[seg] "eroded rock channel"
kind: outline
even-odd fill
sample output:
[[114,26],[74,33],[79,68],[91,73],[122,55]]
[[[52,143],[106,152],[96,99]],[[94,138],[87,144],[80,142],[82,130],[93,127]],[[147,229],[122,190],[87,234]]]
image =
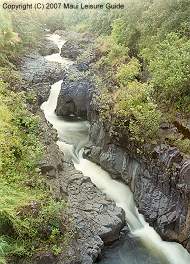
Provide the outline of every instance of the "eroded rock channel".
[[[23,59],[21,70],[27,84],[25,89],[36,90],[38,97],[38,103],[45,114],[41,113],[39,108],[34,110],[40,112],[42,122],[42,132],[46,148],[46,155],[40,166],[56,197],[67,199],[69,213],[72,217],[75,228],[77,234],[64,253],[58,259],[51,256],[42,256],[35,261],[40,264],[46,263],[71,264],[80,263],[89,264],[99,260],[103,263],[128,263],[151,264],[174,263],[186,264],[190,263],[190,256],[182,246],[176,243],[169,243],[162,241],[159,235],[145,221],[136,208],[130,188],[125,183],[129,185],[134,192],[136,201],[147,220],[153,219],[151,223],[157,221],[160,207],[156,201],[161,196],[161,202],[169,198],[159,189],[154,202],[148,200],[145,204],[147,189],[154,194],[157,190],[149,179],[150,172],[136,159],[127,154],[118,146],[111,144],[104,127],[98,119],[97,107],[92,100],[92,94],[95,88],[92,80],[89,76],[88,70],[96,55],[92,50],[90,56],[79,63],[74,62],[78,55],[84,52],[86,47],[91,41],[88,36],[76,36],[80,41],[79,45],[72,39],[70,46],[66,32],[56,32],[60,35],[55,34],[48,37],[49,45],[45,45],[46,50],[40,53],[31,54]],[[172,214],[171,210],[173,202],[171,195],[171,206],[168,212],[168,207],[163,209],[161,214],[165,215],[167,224],[172,223]],[[101,259],[101,253],[104,247],[122,237],[122,239],[106,251]],[[187,214],[188,208],[184,207],[178,210],[180,216]],[[163,226],[163,220],[155,226],[158,230]],[[83,149],[87,145],[85,155],[89,160],[83,158]],[[183,203],[183,198],[178,195],[179,206]],[[141,181],[142,169],[145,176]],[[89,134],[89,123],[81,119],[89,121],[91,125]],[[189,247],[188,237],[185,246]]]

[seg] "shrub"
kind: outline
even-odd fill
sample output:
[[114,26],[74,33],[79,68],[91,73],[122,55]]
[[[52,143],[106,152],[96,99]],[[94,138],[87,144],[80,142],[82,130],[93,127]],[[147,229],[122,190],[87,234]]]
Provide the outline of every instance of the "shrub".
[[116,106],[115,108],[116,112],[120,112],[128,115],[131,115],[131,110],[142,103],[146,102],[148,101],[151,90],[151,87],[146,83],[142,83],[135,81],[128,83],[128,87],[127,88],[125,87],[120,88],[117,92],[116,101]]
[[[0,152],[0,165],[2,176],[8,181],[13,182],[15,177],[19,177],[19,174],[22,179],[23,174],[27,173],[27,170],[31,169],[32,170],[34,169],[40,156],[42,152],[42,148],[39,142],[38,137],[38,119],[28,112],[22,100],[24,100],[23,94],[17,94],[4,89],[4,84],[0,82],[0,95],[1,101],[0,114],[1,112],[0,120],[2,125],[0,131],[0,143],[1,147]],[[7,143],[7,138],[10,140]]]
[[178,149],[179,147],[179,150],[187,154],[190,154],[190,139],[178,139],[174,141],[173,143]]
[[151,74],[152,79],[151,81],[154,86],[155,91],[159,96],[162,100],[166,100],[172,102],[178,101],[181,97],[189,95],[190,69],[190,41],[185,38],[180,38],[176,33],[172,33],[167,36],[165,40],[155,46],[151,52],[149,49],[143,50],[143,57],[148,60],[149,66],[149,70]]
[[126,126],[127,123],[132,138],[138,141],[149,141],[155,138],[157,134],[159,127],[161,115],[159,111],[157,110],[155,105],[151,102],[150,97],[151,88],[148,84],[144,84],[134,81],[135,82],[128,83],[128,87],[119,89],[117,93],[117,97],[116,97],[114,110],[116,117],[116,125],[119,119],[119,126]]
[[9,89],[14,90],[19,90],[19,86],[21,86],[22,82],[22,80],[19,72],[17,71],[12,68],[8,67],[0,67],[0,80],[2,79],[3,82],[6,83],[7,86],[9,86]]
[[148,102],[141,105],[138,105],[133,111],[133,117],[131,121],[130,119],[129,129],[131,133],[133,138],[141,142],[145,142],[150,141],[154,139],[156,139],[159,127],[161,114],[160,113],[156,108],[156,107],[153,103],[149,102]]
[[118,70],[116,76],[116,78],[120,85],[125,86],[127,86],[128,82],[132,81],[136,78],[137,78],[140,72],[140,64],[138,60],[139,59],[134,58],[133,57],[127,65],[121,65]]
[[112,35],[110,36],[99,37],[97,41],[97,48],[100,52],[100,55],[102,52],[102,56],[96,63],[96,68],[102,71],[103,70],[106,75],[106,79],[114,79],[115,72],[119,65],[124,64],[125,64],[128,58],[128,56],[129,48],[122,44],[117,42],[113,37]]
[[6,13],[1,10],[0,17],[1,24],[0,25],[0,47],[1,49],[5,47],[6,45],[10,45],[13,37],[13,30],[12,23],[10,18],[11,17],[6,14]]
[[2,259],[1,262],[5,261],[6,258],[14,255],[21,256],[31,255],[41,249],[50,250],[56,254],[60,253],[60,248],[64,240],[64,236],[67,232],[68,220],[65,222],[64,210],[65,212],[65,202],[57,202],[53,200],[45,184],[43,177],[39,174],[39,170],[36,169],[43,152],[43,146],[41,145],[38,132],[39,128],[39,122],[38,118],[34,116],[26,109],[25,98],[24,93],[16,93],[7,89],[8,84],[0,80],[0,98],[1,102],[0,111],[0,121],[1,125],[0,130],[0,251]]
[[112,26],[112,31],[111,35],[115,43],[123,45],[125,45],[126,35],[126,30],[127,24],[126,26],[126,21],[125,21],[121,18],[117,18],[119,19],[114,20]]
[[113,44],[110,51],[109,52],[107,56],[106,60],[109,65],[117,65],[118,62],[125,60],[128,58],[128,48],[123,46],[120,44],[113,43]]
[[102,52],[104,56],[103,59],[108,65],[112,65],[116,64],[117,61],[120,61],[124,59],[124,60],[128,58],[128,53],[129,49],[126,47],[120,44],[118,44],[113,40],[111,36],[108,36],[104,37],[98,38],[97,44],[97,48]]

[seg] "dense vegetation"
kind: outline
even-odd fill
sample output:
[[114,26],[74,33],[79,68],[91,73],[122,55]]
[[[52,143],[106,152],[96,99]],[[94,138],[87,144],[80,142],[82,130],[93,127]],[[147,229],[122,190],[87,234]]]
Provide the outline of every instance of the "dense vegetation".
[[[6,263],[6,259],[15,256],[28,256],[40,251],[50,250],[56,254],[60,253],[60,245],[66,238],[63,234],[65,204],[61,202],[55,202],[48,191],[43,178],[37,169],[37,165],[43,154],[43,147],[40,142],[38,118],[30,113],[27,109],[27,94],[19,92],[22,80],[16,66],[18,58],[27,50],[36,47],[43,31],[44,25],[52,30],[66,28],[83,32],[93,32],[97,37],[96,48],[100,55],[94,69],[100,79],[98,85],[100,92],[100,118],[111,126],[111,130],[114,136],[121,132],[129,134],[129,139],[140,144],[154,142],[160,140],[160,125],[163,121],[172,123],[179,116],[186,120],[189,116],[190,106],[190,23],[189,19],[190,9],[190,0],[129,0],[124,2],[126,6],[125,11],[99,11],[95,10],[87,11],[53,11],[49,13],[25,12],[12,12],[11,15],[0,10],[0,98],[1,102],[0,111],[0,194],[0,263]],[[177,146],[184,152],[189,153],[190,145],[190,139],[173,134],[167,139],[170,144]]]
[[25,101],[27,98],[21,93],[10,92],[8,89],[8,84],[0,80],[0,97],[1,101],[0,114],[1,129],[0,130],[0,187],[0,243],[1,261],[3,264],[3,257],[17,255],[22,256],[30,254],[40,251],[45,251],[51,249],[56,255],[61,249],[59,244],[64,242],[63,232],[64,220],[64,214],[65,206],[64,202],[56,202],[52,199],[43,179],[36,167],[42,155],[43,147],[39,140],[39,135],[38,118],[27,111]]
[[[102,109],[101,114],[102,119],[111,121],[113,130],[117,134],[118,131],[130,131],[130,139],[142,142],[153,142],[159,139],[159,127],[162,122],[173,122],[179,113],[185,119],[189,118],[190,104],[190,23],[189,19],[190,7],[190,2],[187,0],[137,0],[131,1],[125,1],[125,11],[89,11],[84,20],[82,16],[76,21],[77,27],[80,31],[87,30],[98,35],[97,47],[101,55],[101,59],[97,63],[96,68],[100,69],[100,76],[103,71],[103,84],[100,88]],[[168,139],[170,143],[180,147],[182,151],[189,152],[183,145],[190,145],[190,140],[187,138],[179,138],[179,135],[173,135]]]
[[14,14],[11,16],[1,10],[0,13],[0,99],[1,103],[0,108],[0,211],[0,263],[4,264],[8,262],[13,264],[13,258],[18,257],[29,257],[40,252],[51,252],[56,255],[62,252],[62,247],[68,239],[69,229],[69,219],[65,213],[66,209],[66,204],[62,201],[54,201],[43,176],[38,168],[38,163],[42,158],[44,150],[40,137],[39,118],[30,112],[27,106],[31,100],[30,95],[23,92],[21,88],[23,85],[19,72],[17,69],[16,62],[21,54],[31,47],[34,48],[38,42],[40,35],[42,25],[38,17],[28,15],[24,13],[17,16]]

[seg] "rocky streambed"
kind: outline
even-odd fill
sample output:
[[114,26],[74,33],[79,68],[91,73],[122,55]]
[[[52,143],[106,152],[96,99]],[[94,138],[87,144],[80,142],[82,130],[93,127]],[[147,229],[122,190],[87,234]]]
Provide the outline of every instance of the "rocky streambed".
[[[116,142],[110,136],[109,127],[100,122],[98,104],[92,95],[96,92],[96,86],[89,70],[97,55],[92,46],[93,38],[85,34],[80,35],[72,33],[69,38],[66,32],[56,32],[69,39],[62,45],[61,56],[74,60],[80,56],[79,60],[68,68],[63,64],[47,61],[43,55],[50,55],[56,51],[54,44],[50,41],[43,47],[43,51],[35,52],[23,58],[21,69],[25,83],[25,89],[37,91],[38,105],[32,109],[40,114],[42,122],[42,135],[46,148],[46,153],[40,167],[54,195],[60,199],[66,199],[68,203],[68,215],[72,216],[74,226],[76,234],[68,247],[60,257],[56,258],[49,254],[38,256],[34,263],[40,264],[47,263],[94,263],[100,254],[104,246],[118,239],[125,224],[125,215],[123,209],[116,206],[115,202],[107,198],[91,181],[89,177],[85,177],[75,169],[71,160],[66,158],[56,144],[57,134],[50,124],[45,121],[45,117],[39,108],[42,102],[47,101],[52,84],[63,79],[57,103],[56,114],[63,117],[67,117],[71,115],[79,116],[90,121],[90,141],[84,155],[92,161],[100,165],[104,169],[109,172],[112,177],[128,184],[133,192],[135,200],[139,210],[164,239],[180,242],[190,251],[190,244],[189,236],[190,232],[189,202],[190,198],[189,191],[190,164],[188,157],[184,157],[177,149],[164,145],[156,146],[151,159],[136,154],[134,150],[130,150],[121,142]],[[129,246],[125,249],[132,253],[132,248],[136,250],[140,248],[128,236]],[[145,257],[144,263],[153,263]],[[88,48],[88,56],[84,55]],[[129,232],[127,227],[125,233]],[[101,263],[112,263],[106,261]],[[132,262],[129,257],[128,261]]]
[[90,180],[75,169],[71,160],[66,159],[56,143],[57,139],[57,132],[53,129],[52,125],[45,120],[45,116],[40,109],[40,105],[48,99],[50,93],[51,85],[56,82],[65,78],[67,73],[64,65],[54,62],[48,62],[43,55],[52,55],[56,50],[52,49],[53,43],[46,40],[46,45],[43,45],[43,51],[35,51],[27,55],[22,59],[21,68],[22,77],[25,82],[24,88],[28,91],[35,91],[37,95],[37,105],[32,105],[32,111],[40,116],[41,120],[41,134],[42,140],[45,146],[45,153],[44,158],[40,164],[40,168],[52,193],[55,198],[67,200],[68,207],[68,215],[72,220],[75,233],[74,237],[70,242],[68,247],[62,255],[57,258],[50,254],[43,254],[34,258],[31,263],[47,264],[54,263],[89,263],[93,263],[101,253],[101,251],[105,244],[108,244],[118,239],[120,235],[120,232],[125,225],[125,219],[124,212],[121,208],[117,207],[115,203],[107,198]]
[[[189,236],[190,232],[190,209],[189,205],[190,197],[190,158],[182,153],[177,148],[164,144],[158,145],[147,155],[142,153],[139,155],[136,151],[135,147],[128,146],[128,137],[122,136],[120,140],[116,140],[110,136],[109,125],[100,121],[99,116],[99,108],[98,101],[93,94],[97,94],[96,85],[93,81],[92,75],[92,71],[87,71],[91,68],[91,64],[97,55],[95,51],[91,50],[89,54],[83,61],[79,60],[77,65],[73,66],[70,70],[75,72],[75,78],[71,81],[68,74],[64,80],[58,100],[56,111],[58,115],[64,116],[71,114],[87,117],[91,124],[90,131],[90,136],[91,146],[86,149],[86,157],[99,165],[111,174],[113,178],[120,179],[130,186],[134,194],[135,200],[139,210],[145,217],[148,222],[153,226],[164,239],[181,243],[190,251],[190,240]],[[162,124],[160,128],[164,131],[177,130],[176,126]],[[80,56],[86,52],[79,50]],[[86,69],[80,66],[86,64]],[[91,49],[91,42],[87,48]],[[71,48],[73,44],[71,41]]]

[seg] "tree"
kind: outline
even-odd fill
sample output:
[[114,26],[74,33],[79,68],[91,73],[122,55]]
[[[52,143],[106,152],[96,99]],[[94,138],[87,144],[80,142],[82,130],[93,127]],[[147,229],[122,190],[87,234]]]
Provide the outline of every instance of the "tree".
[[177,100],[181,97],[186,95],[190,95],[189,87],[190,77],[190,40],[184,37],[182,39],[177,33],[171,33],[167,35],[165,40],[161,42],[151,49],[144,49],[142,53],[143,54],[143,58],[147,60],[149,65],[148,67],[151,74],[151,81],[154,87],[155,91],[160,97],[163,100],[167,100],[171,102]]

